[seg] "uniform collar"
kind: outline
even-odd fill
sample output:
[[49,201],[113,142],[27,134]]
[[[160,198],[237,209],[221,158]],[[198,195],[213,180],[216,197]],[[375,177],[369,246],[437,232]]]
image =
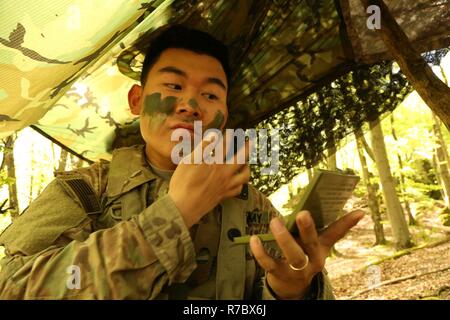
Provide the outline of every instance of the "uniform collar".
[[106,191],[108,197],[114,197],[127,192],[138,186],[153,180],[158,179],[158,176],[154,173],[152,171],[146,160],[144,145],[139,145],[137,146],[127,147],[114,150],[113,152],[109,170],[108,181]]

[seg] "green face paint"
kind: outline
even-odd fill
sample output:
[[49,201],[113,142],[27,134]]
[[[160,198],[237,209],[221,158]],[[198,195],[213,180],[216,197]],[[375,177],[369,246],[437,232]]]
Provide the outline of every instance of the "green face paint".
[[218,109],[214,118],[211,123],[210,123],[206,126],[205,131],[209,129],[215,128],[216,129],[221,129],[222,124],[223,126],[224,120],[225,118],[223,113],[220,111]]
[[[157,92],[146,96],[144,101],[144,105],[142,113],[150,117],[150,125],[155,125],[162,122],[171,114],[175,111],[175,107],[178,100],[178,98],[174,96],[168,96],[161,100],[161,93]],[[215,115],[214,119],[206,126],[205,130],[213,128],[220,129],[224,123],[225,117],[223,113],[218,110]],[[192,97],[187,103],[194,109],[199,108],[198,102]]]
[[177,100],[177,97],[172,96],[168,96],[161,100],[161,93],[154,93],[150,95],[145,96],[143,112],[144,113],[151,117],[157,113],[161,113],[166,115],[170,115],[174,111]]
[[197,99],[191,98],[188,102],[189,105],[194,109],[198,109],[199,106],[197,101],[195,100]]
[[161,113],[163,113],[169,115],[173,113],[175,109],[175,106],[177,101],[177,97],[172,96],[168,96],[164,98],[162,102],[162,108]]
[[161,100],[161,93],[154,93],[145,97],[142,115],[145,115],[149,117],[149,128],[154,129],[164,122],[170,114],[172,114],[175,110],[176,103],[178,98],[173,96],[168,96]]

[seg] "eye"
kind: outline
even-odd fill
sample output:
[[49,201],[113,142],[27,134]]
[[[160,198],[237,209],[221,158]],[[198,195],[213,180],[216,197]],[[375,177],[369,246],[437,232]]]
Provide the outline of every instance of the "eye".
[[216,100],[220,99],[215,95],[210,93],[204,93],[203,96],[207,98],[205,99],[212,100]]
[[177,90],[178,91],[182,89],[181,85],[176,84],[172,83],[165,83],[164,85],[169,88],[173,90]]

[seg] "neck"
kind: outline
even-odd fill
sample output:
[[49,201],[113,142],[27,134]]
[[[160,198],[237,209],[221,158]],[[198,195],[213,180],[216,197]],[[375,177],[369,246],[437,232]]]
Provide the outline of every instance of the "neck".
[[166,170],[175,170],[177,166],[173,163],[171,158],[164,157],[163,155],[159,153],[154,150],[150,150],[150,148],[148,144],[147,144],[145,148],[145,153],[148,161],[155,167],[159,169]]

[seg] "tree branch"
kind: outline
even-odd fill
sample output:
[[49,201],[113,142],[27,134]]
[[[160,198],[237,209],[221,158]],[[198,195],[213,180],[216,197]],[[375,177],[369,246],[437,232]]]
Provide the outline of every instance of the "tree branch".
[[400,277],[382,282],[377,285],[374,286],[364,290],[359,291],[354,295],[349,298],[350,299],[354,299],[359,296],[370,291],[381,287],[386,285],[393,284],[407,280],[416,278],[430,274],[440,272],[442,272],[450,269],[450,266],[446,266],[446,267],[435,270],[425,272],[421,273],[418,273],[411,275]]
[[355,132],[355,134],[361,141],[364,148],[364,149],[368,155],[371,159],[371,160],[375,162],[375,158],[374,157],[373,152],[367,142],[361,129],[357,129]]
[[448,129],[450,129],[450,88],[435,75],[430,67],[422,57],[415,49],[404,32],[390,12],[383,0],[360,0],[365,8],[371,5],[375,5],[379,7],[381,11],[381,28],[377,30],[384,42],[390,52],[399,65],[402,71],[425,102],[433,111],[445,124]]

